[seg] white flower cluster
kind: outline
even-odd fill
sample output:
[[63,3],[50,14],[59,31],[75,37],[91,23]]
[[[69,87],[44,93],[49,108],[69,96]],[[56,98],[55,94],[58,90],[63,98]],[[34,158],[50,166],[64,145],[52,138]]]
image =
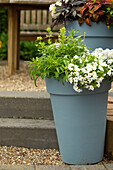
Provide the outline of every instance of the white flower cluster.
[[82,89],[85,88],[92,91],[96,88],[99,88],[100,86],[100,84],[104,79],[109,78],[113,76],[113,50],[109,50],[109,49],[104,50],[99,48],[100,49],[97,49],[93,52],[90,54],[87,53],[82,56],[77,56],[76,54],[68,65],[69,74],[68,77],[68,81],[72,84],[73,82],[73,89],[78,92],[82,92]]
[[55,4],[51,4],[49,8],[49,10],[51,13],[51,14],[53,18],[55,13],[56,13],[55,9],[56,11],[56,7]]
[[[55,3],[50,5],[49,10],[50,11],[53,18],[56,16],[58,16],[54,14],[56,14],[56,7],[58,7],[62,6],[62,1],[61,0],[59,0]],[[62,0],[64,1],[63,2],[67,3],[69,0]]]
[[100,60],[103,60],[107,62],[107,63],[112,65],[113,63],[113,49],[109,50],[111,49],[107,49],[103,50],[102,48],[97,48],[97,50],[96,48],[94,52],[91,53],[94,55]]

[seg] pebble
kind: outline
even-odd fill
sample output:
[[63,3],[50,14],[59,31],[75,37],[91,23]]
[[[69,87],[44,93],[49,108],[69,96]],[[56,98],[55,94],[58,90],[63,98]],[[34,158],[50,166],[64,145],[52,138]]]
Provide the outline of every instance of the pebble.
[[22,164],[29,165],[62,165],[64,164],[61,159],[61,156],[59,151],[54,149],[45,149],[45,150],[29,148],[19,147],[9,146],[11,147],[4,146],[0,146],[0,164],[10,164],[15,165],[19,164],[18,165]]
[[34,81],[30,79],[30,76],[28,64],[26,63],[22,60],[20,62],[20,69],[16,71],[16,73],[14,75],[10,76],[8,74],[8,68],[7,61],[0,61],[0,91],[46,91],[46,89],[45,80],[43,80],[39,77],[37,81],[37,83],[38,87],[35,87],[34,82]]
[[[4,164],[9,165],[7,164],[16,165],[48,165],[56,165],[60,166],[61,165],[66,165],[66,164],[62,162],[61,157],[59,150],[53,149],[39,149],[27,148],[21,147],[9,146],[0,146],[0,164]],[[103,161],[98,163],[98,165],[107,164],[113,163],[113,160],[110,160],[105,154],[105,157]]]

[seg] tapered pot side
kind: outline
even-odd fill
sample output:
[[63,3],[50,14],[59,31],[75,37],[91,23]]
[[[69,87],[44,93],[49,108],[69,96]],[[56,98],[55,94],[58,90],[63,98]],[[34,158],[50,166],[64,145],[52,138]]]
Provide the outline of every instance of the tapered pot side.
[[84,35],[84,31],[86,34],[85,39],[85,43],[87,46],[92,48],[93,51],[94,49],[99,47],[105,49],[107,48],[112,49],[113,47],[113,27],[110,27],[110,29],[108,29],[105,23],[99,22],[98,24],[94,22],[91,23],[91,26],[88,26],[85,22],[80,26],[78,22],[79,21],[67,21],[65,24],[66,29],[67,33],[68,36],[71,29],[71,28],[75,30],[79,30],[81,31],[74,36],[76,36],[80,35],[80,32],[83,37]]
[[84,90],[80,93],[75,92],[72,87],[72,84],[71,84],[67,82],[63,86],[61,78],[59,82],[53,78],[50,79],[46,78],[46,82],[47,90],[50,95],[52,106],[53,112],[56,128],[59,147],[61,154],[62,161],[69,164],[92,164],[100,161],[103,159],[104,149],[105,136],[106,124],[107,102],[108,100],[108,91],[111,87],[111,83],[110,82],[106,80],[102,83],[100,88],[95,89],[94,91]]

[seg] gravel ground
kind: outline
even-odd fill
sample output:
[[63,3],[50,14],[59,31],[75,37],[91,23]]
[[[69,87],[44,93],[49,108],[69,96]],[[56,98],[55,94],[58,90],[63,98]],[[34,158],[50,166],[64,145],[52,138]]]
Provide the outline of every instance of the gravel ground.
[[0,146],[0,164],[8,164],[15,165],[19,164],[18,165],[22,164],[27,165],[63,165],[65,164],[61,161],[61,157],[59,151],[54,149],[44,149],[46,150],[34,149],[30,148],[30,149],[22,147],[15,147],[11,146],[11,147],[2,146],[1,148]]
[[[20,147],[15,147],[11,146],[11,147],[4,146],[0,146],[0,164],[22,165],[22,164],[25,165],[67,165],[61,161],[61,156],[58,150],[52,149],[46,149],[42,150],[40,149],[36,149]],[[108,159],[106,154],[106,158],[104,158],[104,160],[98,163],[98,165],[105,164],[113,163],[113,161]]]
[[8,70],[7,61],[0,61],[0,91],[46,91],[45,81],[40,78],[37,81],[37,83],[38,87],[35,87],[34,83],[35,82],[31,80],[30,77],[29,71],[28,64],[23,61],[20,62],[20,70],[16,71],[16,74],[11,76],[8,75]]
[[[46,150],[34,149],[30,148],[16,147],[11,146],[11,147],[4,146],[0,146],[0,164],[8,164],[17,165],[21,164],[30,165],[64,165],[64,164],[61,160],[61,156],[58,150],[52,149],[44,149]],[[11,76],[8,75],[8,70],[7,61],[0,61],[0,91],[46,91],[45,81],[40,78],[38,79],[37,83],[38,87],[35,87],[34,83],[35,82],[31,81],[29,71],[28,64],[23,61],[20,62],[20,70],[15,72],[17,73],[16,74]],[[107,155],[105,155],[104,161],[103,161],[97,164],[109,163],[113,163],[113,161],[109,160],[107,157]],[[110,90],[113,91],[113,88]]]

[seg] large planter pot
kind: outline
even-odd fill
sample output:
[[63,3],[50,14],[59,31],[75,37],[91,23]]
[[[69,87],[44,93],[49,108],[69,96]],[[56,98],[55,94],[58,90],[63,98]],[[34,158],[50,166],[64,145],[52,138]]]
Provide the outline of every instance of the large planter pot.
[[70,32],[72,27],[75,30],[80,30],[79,34],[78,32],[76,35],[76,36],[80,35],[80,32],[83,37],[84,36],[84,32],[86,33],[85,42],[85,43],[87,46],[92,48],[93,51],[95,48],[99,48],[100,47],[104,49],[108,48],[111,49],[113,48],[113,30],[112,26],[109,30],[106,25],[106,24],[101,22],[97,24],[98,23],[93,22],[92,21],[91,26],[89,26],[85,23],[83,23],[80,27],[78,21],[69,21],[65,23],[66,31],[67,31],[67,35],[69,35],[69,30]]
[[74,91],[71,84],[67,82],[66,82],[64,87],[64,85],[62,85],[62,79],[58,82],[53,78],[50,79],[46,78],[46,82],[47,90],[50,94],[53,112],[56,128],[57,135],[59,146],[60,151],[63,162],[70,164],[90,164],[98,162],[102,160],[103,159],[104,147],[105,134],[106,124],[107,102],[108,98],[108,91],[110,88],[110,82],[106,80],[102,83],[100,88],[95,89],[95,91],[89,91],[85,89],[82,93],[78,93]]

